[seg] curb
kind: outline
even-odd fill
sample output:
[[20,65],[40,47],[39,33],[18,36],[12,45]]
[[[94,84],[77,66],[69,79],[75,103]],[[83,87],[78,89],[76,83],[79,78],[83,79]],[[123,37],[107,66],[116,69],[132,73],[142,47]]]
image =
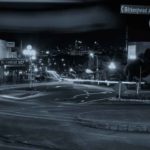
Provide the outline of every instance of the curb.
[[87,126],[93,128],[99,129],[110,130],[115,131],[126,132],[130,132],[145,133],[150,133],[150,124],[146,123],[145,124],[139,123],[132,123],[124,122],[114,121],[98,120],[93,120],[82,118],[80,114],[78,117],[77,115],[77,120],[79,121],[81,125]]
[[144,99],[146,100],[136,99],[126,99],[122,98],[120,99],[114,98],[111,98],[108,100],[114,102],[112,101],[122,102],[140,102],[141,103],[150,104],[150,100]]

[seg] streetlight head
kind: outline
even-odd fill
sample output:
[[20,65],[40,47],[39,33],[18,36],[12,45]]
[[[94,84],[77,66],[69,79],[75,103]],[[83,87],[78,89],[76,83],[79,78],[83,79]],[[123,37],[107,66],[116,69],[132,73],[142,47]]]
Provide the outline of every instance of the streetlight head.
[[71,67],[69,70],[69,72],[73,72],[74,71]]
[[94,53],[92,52],[90,52],[89,56],[92,58],[94,58]]
[[28,51],[26,49],[24,50],[23,51],[23,55],[26,55],[24,56],[28,55]]
[[116,68],[116,64],[113,62],[111,62],[108,67],[110,70],[115,70]]
[[97,40],[96,42],[95,40],[94,44],[98,44]]
[[32,49],[32,45],[27,45],[27,50],[31,50]]
[[51,52],[47,51],[46,50],[46,54],[49,54]]
[[34,72],[38,72],[38,68],[36,66],[34,69]]
[[82,44],[82,41],[78,41],[79,44]]
[[85,71],[87,74],[92,74],[94,72],[92,70],[87,68]]
[[62,58],[61,61],[64,62],[64,58]]
[[33,60],[36,60],[36,56],[34,55],[35,56],[31,56],[32,61]]

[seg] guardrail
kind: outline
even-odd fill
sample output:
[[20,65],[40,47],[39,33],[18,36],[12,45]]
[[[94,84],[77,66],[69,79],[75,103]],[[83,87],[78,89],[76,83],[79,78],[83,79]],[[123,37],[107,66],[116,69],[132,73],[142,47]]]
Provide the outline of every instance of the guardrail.
[[122,81],[116,81],[102,80],[91,80],[77,79],[67,79],[67,78],[63,80],[67,81],[76,82],[76,83],[79,82],[79,83],[84,82],[97,83],[98,85],[103,84],[107,84],[108,87],[110,84],[118,84],[119,85],[118,88],[119,86],[118,91],[118,99],[121,99],[121,96],[122,84],[131,85],[136,85],[136,94],[138,95],[140,90],[140,86],[143,84],[145,84],[145,82],[136,82]]

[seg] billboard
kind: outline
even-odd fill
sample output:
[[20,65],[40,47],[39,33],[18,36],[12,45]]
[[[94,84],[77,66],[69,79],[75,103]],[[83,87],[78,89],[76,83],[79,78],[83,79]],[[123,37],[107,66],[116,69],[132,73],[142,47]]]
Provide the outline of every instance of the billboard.
[[129,42],[128,47],[128,60],[134,60],[140,56],[140,55],[145,53],[146,49],[149,49],[150,47],[150,42]]
[[135,55],[137,55],[136,52],[136,45],[129,45],[128,48],[128,60],[135,60],[137,56]]

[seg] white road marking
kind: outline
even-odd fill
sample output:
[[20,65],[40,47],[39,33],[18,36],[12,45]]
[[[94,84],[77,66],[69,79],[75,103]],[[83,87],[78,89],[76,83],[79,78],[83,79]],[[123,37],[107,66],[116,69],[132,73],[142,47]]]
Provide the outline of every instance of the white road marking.
[[23,97],[17,97],[9,95],[0,95],[1,98],[4,98],[18,100],[22,100],[32,98],[43,96],[48,94],[44,93],[37,93],[37,94]]
[[4,115],[11,116],[21,117],[33,119],[43,119],[48,120],[61,121],[66,122],[70,121],[79,122],[78,120],[74,120],[74,117],[67,117],[55,115],[47,115],[43,116],[33,115],[35,114],[31,115],[32,114],[28,115],[30,114],[25,114],[10,112],[0,112],[0,115]]
[[103,91],[101,92],[91,93],[81,94],[73,96],[74,99],[81,96],[88,96],[101,94],[107,94],[108,93],[109,94],[113,92],[108,91],[110,92]]
[[59,88],[63,86],[61,86],[56,86],[56,88]]

